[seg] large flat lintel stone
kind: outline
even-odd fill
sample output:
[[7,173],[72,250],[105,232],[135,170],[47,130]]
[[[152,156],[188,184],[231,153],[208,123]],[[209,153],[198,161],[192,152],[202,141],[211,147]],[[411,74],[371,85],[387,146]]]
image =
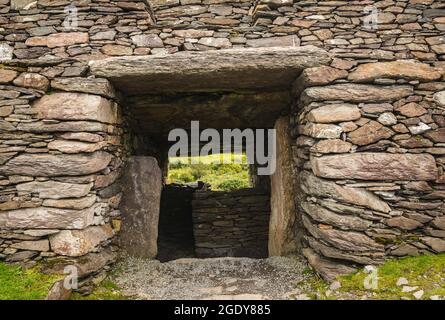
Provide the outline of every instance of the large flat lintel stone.
[[314,174],[320,177],[338,179],[384,180],[435,180],[438,173],[434,157],[428,154],[397,154],[375,153],[356,153],[352,154],[332,155],[320,157],[311,157],[311,163]]
[[90,62],[90,69],[93,75],[106,78],[112,81],[115,86],[122,91],[129,94],[135,94],[169,92],[205,91],[214,90],[249,89],[291,87],[292,83],[303,69],[328,64],[331,60],[330,55],[322,49],[312,46],[304,46],[302,47],[274,47],[252,48],[219,50],[202,52],[185,51],[169,55],[155,55],[135,57],[118,57]]

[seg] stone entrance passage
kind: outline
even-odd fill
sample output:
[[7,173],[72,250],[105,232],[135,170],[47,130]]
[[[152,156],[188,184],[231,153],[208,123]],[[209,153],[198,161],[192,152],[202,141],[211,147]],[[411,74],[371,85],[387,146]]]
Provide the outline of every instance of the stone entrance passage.
[[162,262],[180,258],[195,257],[195,241],[193,229],[192,208],[192,201],[195,188],[184,185],[172,184],[168,184],[163,187],[160,210],[158,234],[158,252],[157,259]]
[[[173,55],[143,57],[123,57],[90,62],[91,74],[109,79],[120,93],[123,112],[128,124],[129,137],[133,142],[132,154],[155,158],[164,178],[164,186],[160,208],[159,225],[145,230],[146,243],[155,244],[156,248],[149,248],[162,261],[183,257],[198,257],[243,256],[261,258],[271,255],[283,255],[295,250],[295,227],[294,190],[292,184],[282,177],[293,177],[289,143],[290,129],[288,116],[294,101],[292,97],[293,83],[304,69],[328,63],[330,58],[325,51],[310,46],[306,47],[235,49],[212,52],[184,52]],[[220,131],[224,129],[277,129],[281,143],[278,158],[279,168],[275,176],[256,180],[256,188],[234,192],[208,192],[179,189],[165,184],[168,162],[167,152],[170,144],[167,138],[170,130],[178,128],[189,130],[191,121],[199,120],[200,129],[212,128]],[[284,206],[276,206],[271,215],[270,198],[277,203],[286,202]],[[131,241],[131,252],[139,252],[133,246],[139,246],[138,242]],[[124,187],[123,196],[128,201],[127,193],[133,191]],[[157,208],[146,210],[148,214],[156,214]],[[156,217],[149,219],[154,223]],[[130,218],[122,223],[131,222]]]

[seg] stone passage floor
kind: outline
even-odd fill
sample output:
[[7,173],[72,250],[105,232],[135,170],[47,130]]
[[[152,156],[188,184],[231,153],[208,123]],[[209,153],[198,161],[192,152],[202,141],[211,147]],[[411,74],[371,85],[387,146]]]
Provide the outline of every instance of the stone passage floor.
[[299,282],[305,279],[304,270],[307,265],[298,257],[272,257],[265,259],[235,258],[213,258],[205,259],[185,258],[162,263],[156,260],[146,260],[130,258],[125,259],[118,264],[119,275],[115,275],[115,282],[123,289],[123,293],[135,299],[151,300],[156,299],[227,299],[231,300],[244,299],[287,299],[291,296],[300,294],[303,288],[296,289]]

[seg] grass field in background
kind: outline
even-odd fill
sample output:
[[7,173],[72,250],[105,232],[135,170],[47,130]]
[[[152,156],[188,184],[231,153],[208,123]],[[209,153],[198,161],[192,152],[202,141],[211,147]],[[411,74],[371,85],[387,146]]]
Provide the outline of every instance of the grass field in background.
[[[229,191],[238,189],[247,188],[251,186],[249,178],[249,166],[245,155],[233,154],[218,154],[201,157],[171,157],[169,160],[168,176],[167,183],[173,183],[184,184],[198,181],[202,181],[211,185],[211,190],[218,191]],[[199,163],[192,163],[192,161]]]

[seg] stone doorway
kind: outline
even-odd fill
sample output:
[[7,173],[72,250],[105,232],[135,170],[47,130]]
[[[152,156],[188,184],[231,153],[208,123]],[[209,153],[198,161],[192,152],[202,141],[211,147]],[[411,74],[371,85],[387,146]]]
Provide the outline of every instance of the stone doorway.
[[[232,247],[219,250],[203,238],[197,239],[195,224],[194,231],[195,246],[200,242],[200,248],[194,248],[202,256],[251,256],[284,255],[296,250],[294,195],[291,170],[290,147],[286,142],[289,138],[289,120],[286,116],[295,102],[296,87],[292,84],[305,68],[317,66],[330,61],[325,51],[313,47],[301,48],[267,48],[222,50],[217,52],[186,52],[168,56],[134,57],[114,58],[90,63],[90,67],[93,74],[110,80],[121,95],[120,101],[128,124],[129,135],[133,142],[133,157],[145,162],[150,162],[149,166],[156,174],[141,175],[133,170],[147,170],[140,165],[127,165],[122,211],[123,215],[121,237],[122,247],[133,255],[153,258],[159,254],[158,240],[169,234],[159,217],[161,206],[161,190],[165,180],[168,144],[166,144],[168,132],[175,128],[187,129],[192,120],[200,120],[200,129],[211,128],[218,130],[236,128],[242,130],[246,128],[276,128],[279,142],[277,157],[278,169],[266,184],[271,191],[261,212],[271,213],[271,217],[265,216],[266,231],[261,227],[259,233],[266,233],[256,248],[237,251]],[[144,179],[149,178],[150,182],[138,182],[150,186],[150,199],[143,195],[136,196],[128,194],[139,188],[137,177]],[[254,225],[245,229],[250,232],[256,229]],[[293,205],[285,207],[281,203],[289,203]],[[271,201],[274,205],[270,211]],[[194,216],[195,220],[202,218]],[[203,226],[209,221],[203,221]]]

